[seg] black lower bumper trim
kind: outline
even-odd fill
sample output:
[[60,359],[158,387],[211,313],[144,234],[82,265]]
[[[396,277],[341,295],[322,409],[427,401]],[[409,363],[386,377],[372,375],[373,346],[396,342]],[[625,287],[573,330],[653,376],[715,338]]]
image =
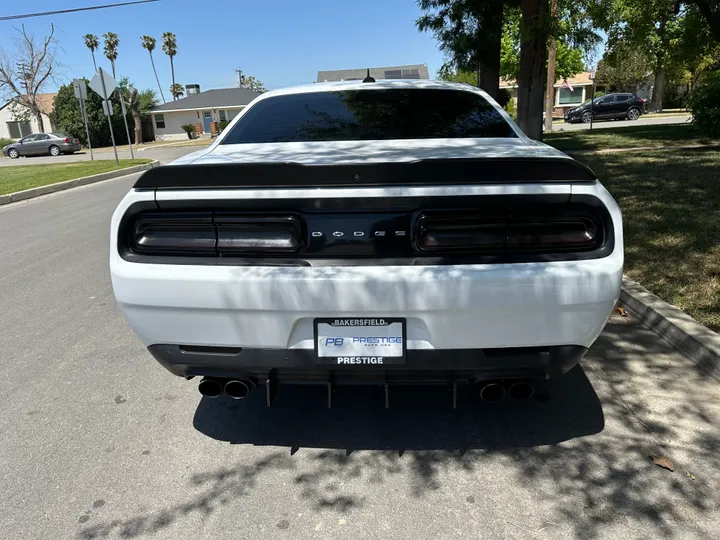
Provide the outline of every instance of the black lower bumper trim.
[[564,374],[577,364],[587,351],[585,347],[573,345],[541,347],[479,349],[407,350],[406,364],[370,365],[335,365],[319,364],[313,350],[237,348],[186,346],[171,344],[158,344],[148,347],[149,352],[170,372],[179,376],[245,377],[262,381],[324,383],[331,380],[335,383],[426,383],[469,382],[475,379],[486,380],[500,378],[552,378]]

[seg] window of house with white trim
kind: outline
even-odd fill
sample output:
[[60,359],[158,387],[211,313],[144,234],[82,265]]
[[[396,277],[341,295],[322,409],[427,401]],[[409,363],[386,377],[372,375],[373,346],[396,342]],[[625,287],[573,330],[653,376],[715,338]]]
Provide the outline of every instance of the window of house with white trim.
[[162,114],[154,114],[156,127],[158,129],[163,129],[166,127],[165,124],[164,115]]
[[582,103],[583,93],[583,88],[579,86],[572,89],[563,87],[559,88],[559,105],[578,104]]
[[219,118],[221,122],[226,122],[227,120],[226,111],[224,110],[220,110],[219,113]]

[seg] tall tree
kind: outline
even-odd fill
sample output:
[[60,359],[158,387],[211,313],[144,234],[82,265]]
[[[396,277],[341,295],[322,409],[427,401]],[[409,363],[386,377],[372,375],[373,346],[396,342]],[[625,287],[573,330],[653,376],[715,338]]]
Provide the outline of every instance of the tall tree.
[[262,82],[253,76],[247,76],[241,71],[243,70],[238,70],[239,79],[238,82],[238,87],[247,89],[262,93],[267,91],[267,90]]
[[720,2],[717,0],[689,0],[688,3],[696,6],[699,11],[704,17],[715,42],[720,45]]
[[546,131],[552,132],[552,114],[554,107],[555,94],[554,87],[556,76],[557,44],[557,30],[559,17],[558,4],[558,0],[551,0],[551,33],[548,53],[547,70],[547,76],[545,94],[545,120],[544,125]]
[[[176,35],[171,32],[163,32],[162,36],[163,40],[162,50],[170,57],[172,85],[170,89],[174,89],[176,86],[174,68],[174,58],[177,53],[177,42]],[[177,94],[171,92],[174,99],[177,99]],[[182,92],[178,95],[182,96]]]
[[171,85],[170,90],[171,95],[172,95],[174,100],[181,98],[184,94],[184,90],[182,85],[178,83],[175,83]]
[[146,35],[141,36],[142,43],[142,47],[148,51],[150,58],[152,67],[160,93],[160,94],[164,104],[165,100],[161,85],[159,80],[152,53],[156,46],[156,40],[153,36]]
[[542,119],[546,56],[548,39],[550,31],[548,0],[523,0],[523,13],[520,30],[521,38],[520,66],[518,80],[518,98],[517,121],[519,126],[529,138],[537,140],[542,140]]
[[56,43],[54,37],[54,27],[51,23],[50,34],[40,39],[27,31],[23,25],[18,31],[20,37],[17,41],[17,48],[12,54],[0,49],[0,94],[3,94],[7,101],[12,101],[17,105],[26,107],[36,119],[40,133],[45,131],[43,113],[37,98],[44,88],[48,81],[52,79],[56,65],[55,53]]
[[107,33],[103,34],[104,42],[104,55],[111,63],[113,78],[116,78],[116,74],[115,63],[118,56],[118,52],[119,38],[117,34],[112,32]]
[[97,66],[95,57],[94,53],[99,47],[99,40],[97,36],[89,33],[84,36],[84,41],[86,46],[91,52],[95,72],[97,72]]
[[[431,32],[440,43],[440,48],[449,59],[448,69],[477,72],[477,85],[493,97],[497,97],[500,74],[500,53],[504,7],[506,3],[501,0],[419,0],[418,3],[424,14],[415,22],[419,30]],[[512,0],[511,5],[519,0]]]

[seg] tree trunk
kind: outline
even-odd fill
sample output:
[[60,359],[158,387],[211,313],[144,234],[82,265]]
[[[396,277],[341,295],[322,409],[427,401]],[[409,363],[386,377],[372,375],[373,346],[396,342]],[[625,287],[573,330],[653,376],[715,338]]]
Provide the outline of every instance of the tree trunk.
[[483,50],[479,52],[479,87],[490,95],[493,99],[497,99],[499,91],[501,44],[503,19],[503,2],[497,1],[495,2],[488,2],[483,21],[483,26],[477,31],[482,32],[484,44]]
[[150,53],[150,57],[152,66],[161,96],[163,103],[166,103],[157,73],[156,68],[154,64],[154,60],[151,51]]
[[134,123],[134,136],[136,145],[140,145],[143,143],[142,136],[141,117],[138,112],[133,112],[132,115]]
[[545,132],[552,132],[552,126],[555,97],[555,91],[554,86],[556,77],[555,75],[557,44],[555,33],[555,29],[557,25],[558,13],[558,0],[552,0],[552,5],[551,10],[552,14],[553,34],[550,41],[547,66],[547,77],[545,95]]
[[662,104],[664,95],[665,81],[664,67],[657,67],[656,70],[654,81],[651,109],[653,111],[662,111]]
[[175,82],[174,67],[173,57],[171,56],[170,55],[171,68],[172,86],[173,90],[172,92],[173,96],[173,100],[177,99],[176,95],[174,91]]
[[545,64],[547,48],[548,27],[546,18],[548,13],[548,0],[522,0],[523,14],[521,24],[521,50],[518,83],[518,99],[517,120],[519,126],[529,138],[542,141],[542,119],[545,76]]
[[37,121],[38,126],[38,130],[41,134],[45,132],[44,119],[43,119],[41,111],[38,109],[33,111],[34,114]]
[[92,59],[93,59],[94,68],[95,72],[97,72],[97,68],[96,61],[94,54],[94,51],[91,50]]

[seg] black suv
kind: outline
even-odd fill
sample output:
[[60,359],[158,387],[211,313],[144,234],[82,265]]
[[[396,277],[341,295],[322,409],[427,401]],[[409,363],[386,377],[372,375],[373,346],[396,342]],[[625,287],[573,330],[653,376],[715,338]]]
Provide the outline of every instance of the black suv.
[[583,122],[588,124],[591,120],[620,119],[637,120],[645,110],[645,100],[640,98],[633,94],[625,93],[617,93],[595,98],[592,103],[589,101],[577,107],[568,110],[565,114],[564,118],[566,122],[571,123]]

